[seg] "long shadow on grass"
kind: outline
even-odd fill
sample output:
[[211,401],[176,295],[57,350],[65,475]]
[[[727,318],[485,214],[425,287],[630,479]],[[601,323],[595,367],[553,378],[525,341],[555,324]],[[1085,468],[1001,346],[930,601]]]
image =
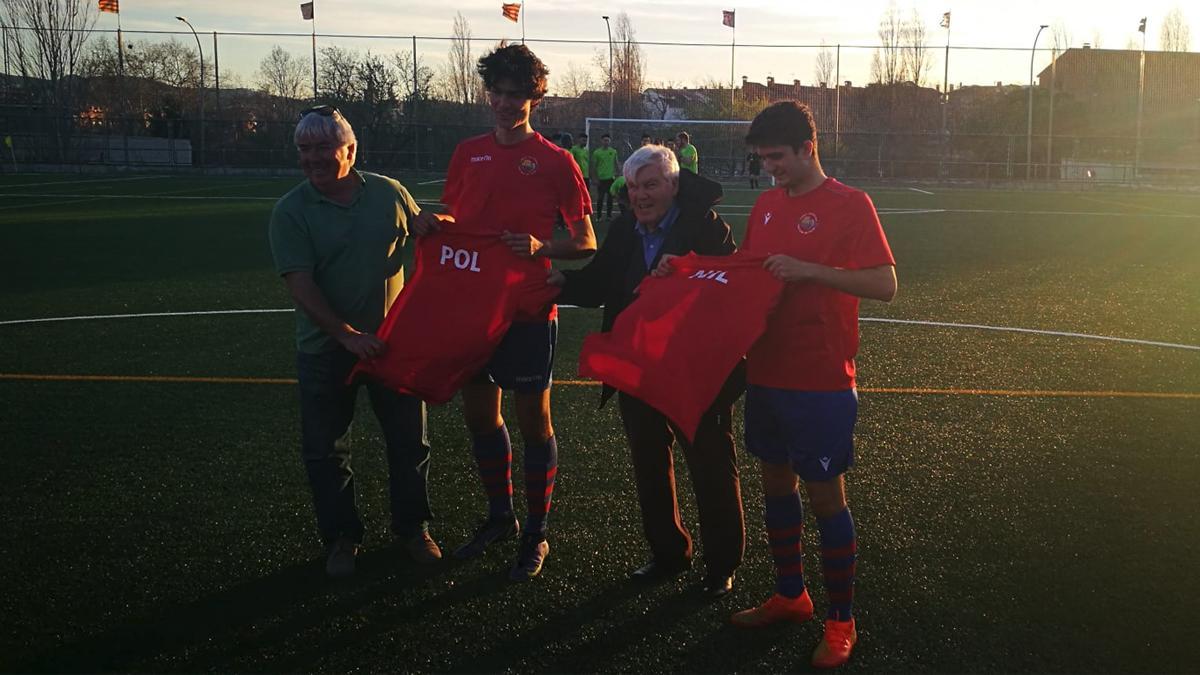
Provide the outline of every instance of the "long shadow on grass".
[[[352,581],[332,582],[324,576],[323,561],[312,561],[284,568],[267,577],[237,585],[215,594],[186,604],[169,606],[152,618],[130,621],[82,639],[48,650],[12,667],[17,672],[87,672],[143,670],[230,670],[232,663],[250,653],[277,647],[309,629],[323,625],[341,611],[349,611],[378,594],[374,589],[386,585],[394,593],[397,587],[416,586],[449,571],[444,565],[418,566],[408,560],[403,551],[394,548],[364,554],[359,561],[358,571]],[[286,670],[302,670],[304,662],[296,661]]]

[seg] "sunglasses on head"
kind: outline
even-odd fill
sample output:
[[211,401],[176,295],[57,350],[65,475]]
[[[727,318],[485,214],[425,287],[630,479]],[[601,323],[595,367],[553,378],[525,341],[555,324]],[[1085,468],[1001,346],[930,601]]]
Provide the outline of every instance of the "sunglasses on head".
[[309,114],[315,114],[326,117],[330,117],[340,112],[335,106],[329,105],[319,105],[301,111],[297,117],[302,118]]

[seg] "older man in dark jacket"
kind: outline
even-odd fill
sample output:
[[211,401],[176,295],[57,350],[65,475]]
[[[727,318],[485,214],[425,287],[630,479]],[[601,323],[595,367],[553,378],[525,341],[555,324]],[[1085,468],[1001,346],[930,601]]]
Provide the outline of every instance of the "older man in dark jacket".
[[[693,549],[692,539],[680,516],[674,480],[672,445],[678,436],[691,474],[699,513],[706,571],[702,590],[714,598],[731,591],[735,570],[744,556],[744,522],[732,430],[732,408],[744,387],[744,370],[739,366],[702,419],[693,442],[689,444],[661,412],[623,391],[617,398],[631,453],[644,529],[651,548],[652,560],[631,574],[637,580],[652,581],[676,576],[690,566]],[[664,255],[727,255],[737,250],[728,225],[712,208],[723,197],[720,184],[686,171],[681,173],[675,154],[663,146],[649,145],[634,152],[622,167],[633,211],[614,220],[605,239],[592,261],[581,269],[550,273],[549,283],[563,287],[557,302],[588,307],[604,306],[602,331],[610,330],[617,315],[635,299],[636,286],[659,265]],[[600,405],[613,395],[613,390],[605,386]]]

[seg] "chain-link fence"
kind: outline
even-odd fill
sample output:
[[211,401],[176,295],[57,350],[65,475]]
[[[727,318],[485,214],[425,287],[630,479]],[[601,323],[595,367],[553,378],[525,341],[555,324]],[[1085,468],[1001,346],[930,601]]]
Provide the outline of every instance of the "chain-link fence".
[[[701,152],[703,172],[732,178],[746,173],[744,125],[702,125],[697,120],[746,120],[777,100],[799,100],[812,107],[821,133],[823,161],[835,175],[882,180],[1000,182],[1020,180],[1200,185],[1200,54],[1076,48],[1067,51],[926,46],[907,56],[897,46],[727,45],[648,42],[616,45],[639,60],[633,76],[612,74],[608,41],[529,40],[529,44],[551,68],[551,91],[535,111],[534,126],[546,136],[583,131],[587,118],[651,119],[661,138],[686,129]],[[337,105],[353,124],[360,141],[360,165],[374,169],[435,174],[442,172],[457,141],[488,129],[491,121],[471,66],[496,40],[405,36],[339,36],[287,34],[123,32],[94,31],[73,72],[54,81],[34,76],[12,56],[14,40],[30,38],[30,28],[2,28],[5,60],[0,89],[0,132],[12,139],[4,165],[102,165],[221,170],[278,170],[296,166],[291,137],[297,111],[316,100]],[[912,62],[894,73],[884,66],[892,56]],[[688,69],[699,62],[703,75]]]

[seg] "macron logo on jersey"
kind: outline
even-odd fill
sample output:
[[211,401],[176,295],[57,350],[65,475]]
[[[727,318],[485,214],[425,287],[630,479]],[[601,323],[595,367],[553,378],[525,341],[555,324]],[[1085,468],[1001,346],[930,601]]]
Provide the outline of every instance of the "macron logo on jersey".
[[492,161],[492,156],[489,154],[485,154],[483,155],[473,156],[469,159],[472,163],[483,162],[488,162]]
[[712,271],[706,270],[698,270],[689,277],[689,279],[699,279],[712,280],[722,284],[728,284],[728,280],[725,276],[725,271],[721,270]]
[[455,249],[449,246],[442,245],[439,263],[441,265],[446,265],[449,261],[455,268],[472,272],[482,272],[478,265],[478,252],[464,249]]

